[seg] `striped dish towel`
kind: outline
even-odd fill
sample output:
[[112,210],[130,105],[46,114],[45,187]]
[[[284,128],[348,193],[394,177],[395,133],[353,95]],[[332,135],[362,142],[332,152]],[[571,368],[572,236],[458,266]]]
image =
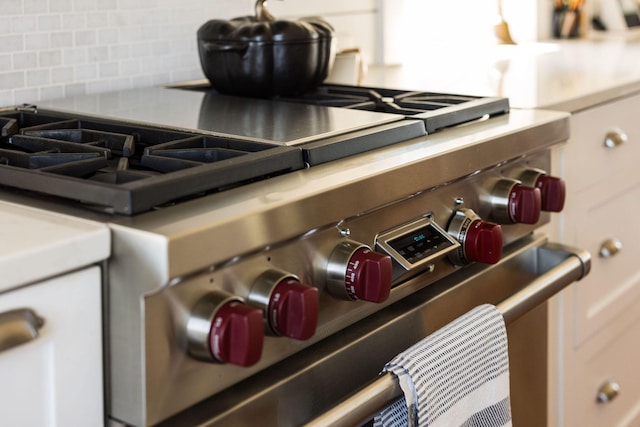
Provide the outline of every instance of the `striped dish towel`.
[[374,427],[427,426],[433,427],[448,426],[479,427],[500,426],[511,426],[511,412],[509,394],[509,373],[507,336],[503,317],[495,306],[486,304],[475,308],[427,337],[397,356],[385,366],[384,371],[396,375],[405,395],[374,417]]

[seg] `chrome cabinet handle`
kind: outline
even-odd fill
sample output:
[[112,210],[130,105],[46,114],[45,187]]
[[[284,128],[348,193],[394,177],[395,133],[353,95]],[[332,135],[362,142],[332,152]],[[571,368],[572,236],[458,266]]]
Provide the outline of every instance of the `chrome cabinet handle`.
[[620,385],[615,381],[611,379],[607,381],[598,389],[596,399],[598,403],[606,403],[610,402],[617,397],[620,391]]
[[615,128],[608,132],[605,136],[604,145],[608,148],[615,148],[627,142],[628,138],[627,134],[620,128]]
[[0,352],[7,350],[35,339],[39,336],[39,330],[44,324],[44,320],[36,314],[32,309],[25,308],[8,311],[0,314]]
[[612,257],[619,253],[622,249],[622,245],[621,241],[615,238],[611,238],[606,240],[601,244],[599,252],[600,257],[607,258]]

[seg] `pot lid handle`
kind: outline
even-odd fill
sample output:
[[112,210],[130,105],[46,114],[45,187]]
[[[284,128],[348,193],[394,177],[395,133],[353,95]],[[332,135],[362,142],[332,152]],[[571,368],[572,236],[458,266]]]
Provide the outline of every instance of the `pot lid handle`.
[[257,0],[255,6],[255,14],[257,22],[267,22],[274,21],[277,19],[268,11],[267,7],[267,0]]

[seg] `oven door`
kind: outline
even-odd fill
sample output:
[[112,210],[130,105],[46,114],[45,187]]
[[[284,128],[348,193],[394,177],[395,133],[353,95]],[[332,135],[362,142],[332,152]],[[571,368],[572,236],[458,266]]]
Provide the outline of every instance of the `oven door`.
[[164,425],[197,425],[201,427],[219,425],[252,425],[295,426],[304,424],[353,426],[364,424],[400,395],[400,389],[390,376],[378,376],[386,362],[402,351],[473,308],[484,303],[495,304],[503,314],[508,328],[512,414],[515,426],[546,426],[547,372],[547,300],[560,290],[588,274],[590,267],[590,256],[587,252],[549,243],[544,235],[533,234],[508,246],[501,261],[494,265],[471,265],[405,298],[235,386],[166,421]]

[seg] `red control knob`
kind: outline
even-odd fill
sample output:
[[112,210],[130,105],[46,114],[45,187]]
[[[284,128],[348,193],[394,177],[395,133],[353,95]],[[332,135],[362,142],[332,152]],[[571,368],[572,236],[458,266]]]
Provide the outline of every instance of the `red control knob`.
[[539,220],[541,208],[541,193],[540,189],[530,186],[523,185],[521,181],[504,178],[498,180],[490,194],[491,210],[491,218],[501,223],[515,223],[534,224]]
[[375,252],[363,245],[349,241],[345,241],[338,245],[330,257],[327,272],[327,282],[328,290],[335,296],[351,300],[362,300],[377,303],[383,302],[389,297],[392,284],[392,262],[389,256]]
[[523,185],[539,188],[541,192],[542,203],[541,207],[543,211],[559,212],[563,209],[566,196],[565,181],[560,178],[548,175],[541,169],[525,169],[521,174],[519,178]]
[[224,362],[241,366],[251,366],[259,360],[262,352],[264,331],[263,316],[260,310],[247,306],[238,298],[218,292],[212,292],[198,302],[192,311],[187,324],[187,332],[189,351],[191,355],[202,360]]
[[280,335],[299,340],[305,340],[314,335],[318,321],[319,303],[318,290],[314,287],[301,283],[298,278],[285,272],[270,269],[266,271],[257,278],[248,297],[248,302],[264,311],[269,329],[273,334]]
[[500,225],[480,219],[471,209],[461,209],[455,212],[449,224],[448,231],[461,245],[459,249],[448,256],[455,265],[463,265],[472,262],[479,262],[489,264],[496,264],[501,258],[502,254],[503,240],[502,229]]
[[541,190],[542,204],[542,211],[559,212],[563,209],[566,196],[566,189],[564,180],[560,178],[547,175],[542,175],[536,180],[535,187]]
[[509,216],[512,222],[528,224],[534,224],[539,220],[542,202],[540,189],[517,184],[512,187],[509,197],[508,206]]
[[213,319],[209,340],[210,351],[214,358],[220,361],[242,366],[250,366],[254,364],[260,359],[263,341],[263,317],[261,312],[237,301],[233,301],[223,305],[217,312]]
[[319,305],[318,290],[313,287],[305,285],[293,278],[289,278],[280,282],[274,289],[268,307],[268,323],[274,331],[280,334],[294,339],[305,340],[311,337],[315,333],[318,317]]
[[500,225],[482,220],[474,220],[470,226],[463,244],[465,258],[469,261],[490,264],[495,264],[501,259],[502,253],[502,230]]

